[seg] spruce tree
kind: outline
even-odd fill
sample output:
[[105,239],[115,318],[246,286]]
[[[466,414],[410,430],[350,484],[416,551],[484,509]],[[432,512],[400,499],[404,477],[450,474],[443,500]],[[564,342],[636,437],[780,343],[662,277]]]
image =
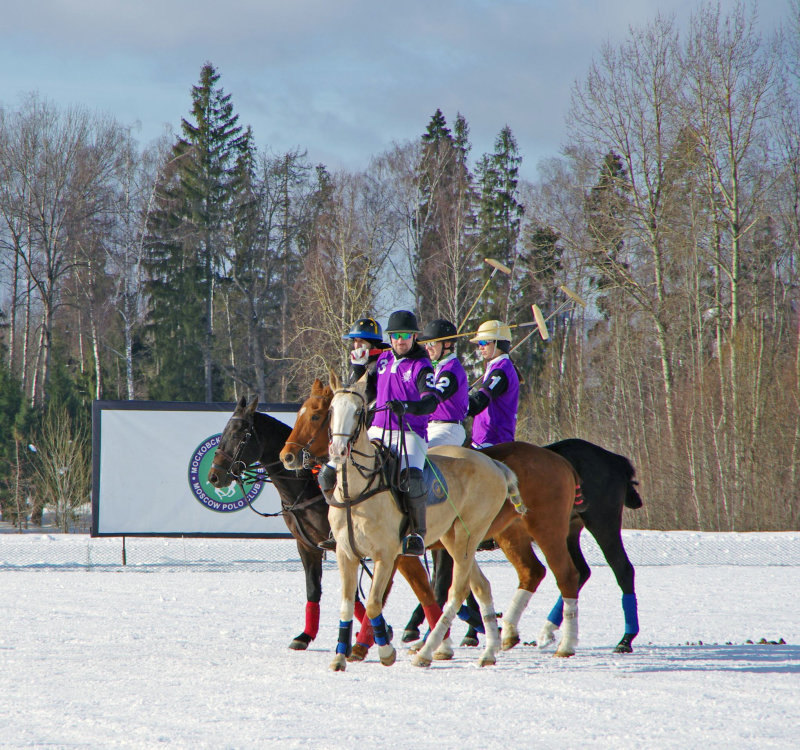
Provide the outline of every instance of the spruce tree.
[[[519,155],[517,144],[510,127],[505,126],[496,138],[493,153],[485,155],[479,163],[477,171],[480,194],[480,206],[479,217],[482,255],[499,261],[514,271],[517,264],[518,242],[524,208],[519,202],[519,167],[523,158]],[[511,278],[498,274],[484,296],[481,308],[485,318],[496,318],[509,321],[519,309],[519,300],[515,299],[515,278],[519,275],[516,271]],[[488,276],[491,270],[487,266],[484,270],[484,277]]]
[[149,322],[153,345],[154,371],[151,375],[150,395],[155,398],[212,401],[220,391],[220,373],[214,359],[214,296],[219,278],[225,274],[232,231],[233,204],[241,174],[241,158],[250,141],[239,125],[231,100],[219,84],[219,74],[211,63],[206,63],[201,70],[199,83],[192,88],[192,120],[182,120],[182,132],[162,169],[157,208],[150,223],[149,256],[151,311]]

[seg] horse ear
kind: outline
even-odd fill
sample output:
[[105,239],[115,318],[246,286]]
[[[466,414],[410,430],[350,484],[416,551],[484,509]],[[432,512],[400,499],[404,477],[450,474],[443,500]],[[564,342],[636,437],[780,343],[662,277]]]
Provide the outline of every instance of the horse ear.
[[337,375],[333,369],[329,367],[329,373],[330,387],[334,390],[341,388],[341,383]]
[[242,395],[239,400],[238,404],[238,408],[243,409],[247,406],[247,400],[245,396],[246,395]]
[[259,399],[257,394],[252,396],[252,398],[249,404],[247,404],[247,412],[251,414],[255,412],[258,405]]
[[324,388],[322,383],[317,377],[312,385],[311,391],[311,395],[316,396],[323,394]]

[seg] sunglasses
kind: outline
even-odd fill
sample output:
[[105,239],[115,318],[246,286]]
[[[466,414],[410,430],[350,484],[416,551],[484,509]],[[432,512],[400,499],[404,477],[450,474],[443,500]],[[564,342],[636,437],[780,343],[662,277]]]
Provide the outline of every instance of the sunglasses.
[[495,342],[491,341],[484,340],[480,340],[476,342],[478,346],[482,347]]
[[409,332],[402,332],[398,333],[390,333],[390,337],[397,340],[407,340],[411,338],[413,334]]

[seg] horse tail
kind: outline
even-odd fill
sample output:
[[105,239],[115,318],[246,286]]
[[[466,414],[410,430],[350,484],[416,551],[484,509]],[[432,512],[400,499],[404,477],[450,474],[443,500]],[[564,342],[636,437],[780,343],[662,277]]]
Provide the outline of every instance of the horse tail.
[[632,509],[642,508],[643,502],[636,488],[639,483],[635,478],[635,469],[630,461],[626,458],[622,457],[626,465],[626,471],[628,479],[626,495],[624,501],[625,507]]
[[506,484],[506,496],[511,501],[518,513],[525,514],[526,510],[519,492],[518,479],[514,471],[505,464],[492,458],[494,463],[500,470],[503,474]]

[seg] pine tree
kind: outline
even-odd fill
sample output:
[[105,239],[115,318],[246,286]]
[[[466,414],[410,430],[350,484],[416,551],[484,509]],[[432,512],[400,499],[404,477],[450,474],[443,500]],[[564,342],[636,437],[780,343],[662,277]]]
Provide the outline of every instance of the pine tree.
[[192,121],[182,120],[183,137],[178,139],[163,170],[158,206],[151,223],[150,260],[152,306],[150,320],[156,367],[150,397],[213,401],[221,387],[219,369],[214,360],[214,296],[218,279],[225,274],[226,260],[232,232],[231,219],[238,182],[242,175],[240,158],[249,144],[249,137],[237,123],[230,97],[218,84],[220,76],[210,62],[201,69],[200,81],[192,90]]

